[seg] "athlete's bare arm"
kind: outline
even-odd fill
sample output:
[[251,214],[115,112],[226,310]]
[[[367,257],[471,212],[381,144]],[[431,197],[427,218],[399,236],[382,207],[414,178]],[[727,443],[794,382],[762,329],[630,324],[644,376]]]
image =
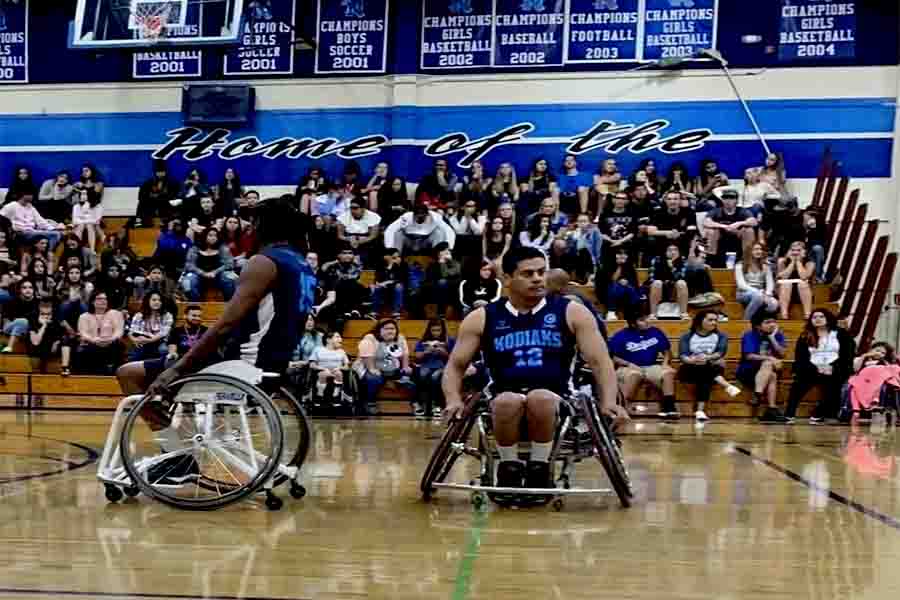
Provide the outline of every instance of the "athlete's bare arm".
[[578,348],[591,370],[601,395],[600,402],[601,408],[604,413],[618,421],[624,421],[629,419],[627,412],[621,407],[617,405],[618,385],[613,363],[610,357],[605,341],[600,333],[596,320],[589,310],[577,303],[571,301],[566,308],[566,319],[570,329],[575,335]]
[[263,299],[277,280],[277,268],[272,260],[262,255],[254,255],[242,270],[235,294],[225,307],[223,313],[187,354],[174,365],[161,374],[148,388],[146,395],[159,395],[169,385],[179,377],[194,372],[209,356],[218,351],[222,341],[229,338],[243,319],[257,309]]
[[465,372],[481,348],[481,341],[485,324],[485,312],[483,308],[479,308],[470,313],[461,323],[454,348],[445,367],[442,382],[442,387],[446,401],[446,407],[443,414],[445,420],[449,421],[460,414],[464,407],[462,395]]

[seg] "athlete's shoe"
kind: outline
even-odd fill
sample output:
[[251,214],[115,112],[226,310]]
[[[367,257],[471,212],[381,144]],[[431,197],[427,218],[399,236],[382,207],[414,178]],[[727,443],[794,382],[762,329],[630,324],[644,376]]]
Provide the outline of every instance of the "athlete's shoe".
[[522,488],[525,468],[524,464],[519,461],[515,460],[513,461],[503,461],[499,462],[497,470],[497,486],[508,488]]

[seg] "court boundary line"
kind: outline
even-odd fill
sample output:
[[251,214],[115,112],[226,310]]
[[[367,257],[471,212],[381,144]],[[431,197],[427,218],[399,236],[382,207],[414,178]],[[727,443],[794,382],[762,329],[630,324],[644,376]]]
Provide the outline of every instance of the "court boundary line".
[[174,594],[141,593],[131,592],[88,592],[84,591],[52,589],[48,590],[23,588],[0,588],[0,594],[4,594],[24,596],[35,596],[44,595],[48,596],[89,597],[139,599],[160,600],[312,600],[308,598],[292,597],[238,596],[216,595],[210,596]]
[[468,537],[454,582],[454,589],[450,600],[465,600],[469,594],[474,564],[480,554],[482,530],[488,519],[488,510],[484,507],[474,510],[474,515],[468,533]]
[[753,461],[769,468],[795,481],[804,485],[815,492],[828,498],[894,529],[900,531],[900,519],[887,515],[840,494],[830,489],[824,488],[793,471],[769,460],[756,455],[746,448],[735,447],[736,451],[744,455]]

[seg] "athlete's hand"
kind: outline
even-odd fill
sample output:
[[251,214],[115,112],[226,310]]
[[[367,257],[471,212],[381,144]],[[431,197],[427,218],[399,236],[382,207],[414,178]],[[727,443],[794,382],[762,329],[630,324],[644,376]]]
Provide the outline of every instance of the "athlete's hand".
[[617,405],[610,405],[601,407],[601,413],[613,420],[612,426],[615,431],[619,426],[625,424],[631,420],[630,416],[624,407]]
[[180,372],[173,368],[169,368],[162,372],[147,389],[145,396],[151,397],[156,396],[165,396],[169,390],[172,383],[181,377]]
[[444,424],[449,424],[455,419],[461,417],[465,409],[465,405],[462,399],[455,399],[453,400],[448,400],[442,414],[442,420]]

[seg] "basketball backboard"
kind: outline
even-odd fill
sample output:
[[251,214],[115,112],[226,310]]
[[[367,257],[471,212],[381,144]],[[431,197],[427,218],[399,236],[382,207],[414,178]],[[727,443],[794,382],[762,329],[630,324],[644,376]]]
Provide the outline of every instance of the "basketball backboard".
[[[244,0],[77,0],[76,16],[71,26],[69,45],[73,48],[95,49],[108,48],[143,48],[151,46],[189,46],[211,44],[235,44],[239,43],[244,12]],[[143,26],[148,15],[162,16],[164,28],[158,39],[149,39]]]

